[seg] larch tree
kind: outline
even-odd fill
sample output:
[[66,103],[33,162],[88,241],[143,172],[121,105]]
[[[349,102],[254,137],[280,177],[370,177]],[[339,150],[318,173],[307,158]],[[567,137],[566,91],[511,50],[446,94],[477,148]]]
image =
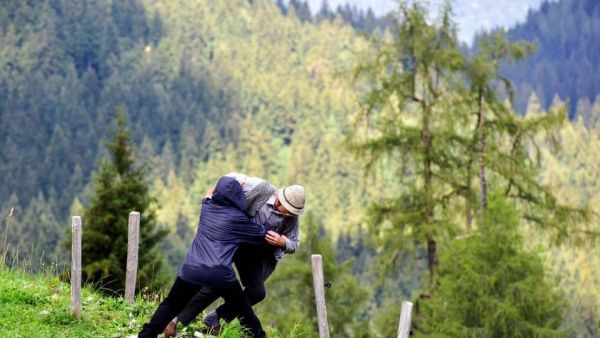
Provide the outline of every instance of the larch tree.
[[[501,100],[497,84],[504,81],[507,93],[511,91],[510,83],[499,75],[499,63],[523,58],[532,47],[522,42],[510,43],[502,32],[483,36],[476,44],[478,52],[467,61],[465,70],[470,84],[468,99],[477,121],[474,125],[469,165],[476,160],[479,168],[479,175],[476,228],[469,231],[465,237],[451,241],[445,248],[439,273],[439,280],[435,292],[431,298],[419,303],[415,326],[425,337],[479,337],[530,336],[565,337],[568,331],[561,327],[565,306],[564,299],[546,279],[543,261],[537,253],[526,251],[520,227],[525,222],[539,225],[557,240],[562,240],[571,235],[575,225],[587,219],[589,211],[561,203],[551,188],[540,182],[539,149],[543,141],[549,150],[557,140],[557,132],[566,119],[566,109],[561,109],[545,114],[541,111],[522,118]],[[492,196],[488,196],[488,182],[491,188]]]
[[[370,165],[381,160],[401,163],[394,173],[407,187],[388,198],[382,198],[371,208],[376,231],[397,244],[385,243],[387,247],[398,247],[401,240],[407,236],[426,247],[430,284],[433,288],[438,260],[437,248],[438,238],[452,232],[456,225],[453,221],[445,218],[442,210],[447,204],[448,199],[457,196],[463,189],[460,170],[455,170],[461,162],[461,152],[454,149],[464,148],[470,140],[461,135],[459,125],[466,117],[465,113],[456,109],[452,103],[457,100],[455,88],[460,87],[456,77],[464,60],[459,51],[455,27],[449,17],[449,8],[443,9],[440,24],[428,23],[426,7],[415,1],[399,3],[398,34],[389,41],[375,39],[373,49],[376,53],[356,68],[355,72],[358,83],[365,78],[369,83],[359,112],[355,119],[355,131],[352,137],[351,145]],[[386,221],[391,223],[391,228],[380,225]]]

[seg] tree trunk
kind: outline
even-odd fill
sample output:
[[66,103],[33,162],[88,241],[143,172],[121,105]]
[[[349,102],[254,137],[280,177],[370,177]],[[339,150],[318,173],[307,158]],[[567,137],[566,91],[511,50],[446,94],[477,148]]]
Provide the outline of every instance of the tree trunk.
[[423,176],[424,182],[423,191],[425,198],[424,215],[426,230],[428,259],[428,263],[430,275],[430,289],[433,289],[436,272],[436,268],[438,263],[436,243],[433,238],[431,226],[433,226],[434,220],[433,189],[432,184],[431,154],[432,138],[430,130],[430,110],[426,103],[424,98],[422,103],[423,113],[421,137],[421,145],[423,149]]
[[485,175],[485,125],[483,105],[483,92],[481,88],[479,90],[479,96],[478,129],[479,136],[478,147],[479,154],[478,157],[479,170],[480,186],[480,211],[483,212],[487,207],[487,183]]
[[473,210],[471,202],[471,192],[472,170],[472,166],[473,158],[469,153],[469,159],[467,167],[467,171],[466,184],[467,190],[465,198],[466,216],[466,226],[469,231],[472,228],[473,216]]
[[435,240],[432,235],[428,235],[427,238],[428,265],[430,276],[430,290],[433,290],[434,280],[436,274],[438,262],[437,253],[437,245]]

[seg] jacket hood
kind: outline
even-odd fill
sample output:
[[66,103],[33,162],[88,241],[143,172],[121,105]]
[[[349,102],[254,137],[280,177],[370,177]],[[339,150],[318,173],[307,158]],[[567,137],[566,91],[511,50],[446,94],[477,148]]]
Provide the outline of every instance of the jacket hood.
[[243,191],[241,184],[235,179],[231,177],[223,176],[218,181],[214,192],[212,198],[215,203],[221,205],[234,207],[240,210],[245,210],[246,204],[246,198]]

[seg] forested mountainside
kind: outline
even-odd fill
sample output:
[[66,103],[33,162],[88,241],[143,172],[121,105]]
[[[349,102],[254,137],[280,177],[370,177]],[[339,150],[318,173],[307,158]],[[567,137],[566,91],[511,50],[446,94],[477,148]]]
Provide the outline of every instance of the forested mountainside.
[[[339,16],[346,19],[334,23],[334,11],[325,7],[317,14],[305,18],[295,12],[307,6],[300,1],[274,4],[267,1],[254,3],[238,2],[205,5],[189,4],[188,14],[181,7],[135,1],[93,3],[49,0],[37,2],[6,1],[0,9],[1,40],[3,48],[0,55],[0,136],[0,198],[24,210],[43,209],[53,210],[51,220],[64,221],[75,200],[85,199],[84,189],[104,150],[102,141],[119,106],[126,110],[141,161],[147,164],[152,177],[166,180],[171,170],[188,186],[193,181],[197,167],[232,145],[238,152],[245,153],[238,145],[250,148],[270,147],[275,154],[259,165],[266,176],[284,173],[290,149],[305,142],[292,142],[299,125],[311,119],[329,122],[339,135],[343,128],[338,117],[355,108],[354,92],[343,93],[336,86],[341,82],[337,72],[349,71],[360,37],[341,22],[355,18],[354,26],[360,29],[370,15],[349,7],[336,9]],[[527,22],[510,31],[510,36],[538,41],[539,51],[531,58],[504,70],[517,89],[517,105],[524,109],[530,98],[547,108],[556,93],[573,104],[581,97],[576,109],[571,109],[571,115],[583,116],[586,123],[595,124],[600,108],[600,100],[595,100],[594,61],[600,53],[593,53],[598,20],[593,20],[600,7],[595,1],[562,1],[544,4],[539,12],[531,12]],[[332,89],[330,94],[318,90],[325,85]],[[565,78],[564,71],[572,74],[567,81],[551,81]],[[242,128],[243,123],[256,125],[260,128]],[[531,97],[530,88],[536,88],[537,97]],[[568,55],[565,62],[551,60]],[[261,27],[261,19],[273,22]],[[312,139],[316,148],[320,141]]]
[[394,14],[390,13],[382,16],[376,16],[371,8],[361,9],[354,5],[348,3],[334,7],[330,5],[327,0],[322,0],[319,10],[311,12],[308,1],[296,0],[290,0],[289,2],[282,0],[275,1],[282,12],[287,15],[291,10],[302,22],[310,22],[319,23],[324,20],[332,21],[339,20],[351,26],[358,32],[362,34],[369,33],[373,33],[377,30],[382,31],[393,25],[393,18]]
[[598,106],[597,96],[600,91],[600,70],[597,66],[600,62],[600,2],[595,0],[563,0],[544,2],[538,11],[530,11],[525,22],[509,30],[507,35],[513,40],[524,39],[537,43],[537,52],[530,58],[522,62],[504,68],[505,74],[514,84],[517,97],[516,105],[519,111],[523,111],[532,92],[536,92],[545,108],[549,107],[556,94],[563,100],[569,100],[570,116],[581,115],[588,116],[594,101]]
[[[148,177],[164,206],[159,213],[161,223],[168,224],[182,216],[191,228],[196,221],[199,198],[218,176],[235,168],[270,179],[275,185],[293,181],[307,183],[329,177],[346,177],[341,180],[324,180],[312,189],[309,203],[316,205],[327,200],[326,218],[347,217],[353,214],[346,198],[366,195],[355,191],[363,177],[358,171],[359,166],[352,158],[335,154],[343,132],[343,117],[355,109],[356,103],[347,75],[361,40],[349,26],[325,21],[318,25],[302,23],[292,12],[285,15],[270,1],[250,3],[246,1],[141,2],[137,0],[96,2],[47,0],[38,2],[8,1],[0,9],[3,47],[0,58],[0,100],[2,104],[0,129],[0,200],[17,207],[16,212],[23,224],[43,224],[42,231],[15,226],[24,238],[62,227],[72,209],[85,202],[91,175],[106,152],[102,140],[107,138],[117,111],[123,110],[137,148],[138,161],[147,165]],[[43,243],[57,242],[56,236],[40,236]],[[188,199],[188,191],[194,191],[194,198]],[[31,239],[20,246],[31,247]],[[33,241],[36,247],[47,247]]]
[[[533,56],[520,63],[504,65],[503,73],[513,83],[515,91],[515,108],[523,114],[530,97],[534,92],[547,110],[556,95],[569,102],[571,120],[581,115],[587,123],[595,123],[593,116],[597,116],[600,111],[600,80],[600,71],[594,66],[600,63],[600,2],[593,0],[573,0],[551,1],[546,0],[538,9],[530,10],[525,21],[508,30],[508,35],[511,40],[526,40],[536,43],[536,51]],[[376,18],[370,10],[362,10],[350,5],[340,6],[332,9],[325,0],[317,13],[311,13],[306,2],[293,0],[286,5],[280,0],[276,2],[284,14],[291,8],[302,21],[310,22],[331,21],[337,18],[353,27],[358,33],[372,33],[394,27],[390,15]]]
[[[9,245],[32,262],[63,262],[67,252],[61,247],[71,215],[80,214],[83,207],[89,205],[90,183],[107,152],[103,141],[109,139],[117,113],[122,111],[133,138],[138,165],[145,163],[152,194],[157,198],[157,221],[171,233],[160,246],[173,269],[182,258],[195,230],[201,197],[221,174],[234,170],[269,179],[275,185],[296,182],[308,186],[308,213],[303,220],[303,252],[287,260],[270,281],[271,298],[258,309],[279,319],[301,320],[305,313],[281,311],[279,297],[286,297],[293,288],[294,308],[309,309],[311,302],[300,283],[311,278],[305,262],[310,252],[326,252],[328,274],[340,277],[339,288],[332,289],[337,307],[334,326],[356,325],[356,333],[364,322],[351,322],[357,308],[364,307],[359,317],[393,329],[397,323],[397,303],[384,300],[408,298],[423,285],[423,248],[411,242],[396,257],[400,270],[387,279],[387,289],[366,290],[344,272],[351,270],[362,284],[374,283],[379,267],[376,258],[382,251],[372,247],[382,239],[366,235],[365,216],[371,203],[399,191],[398,168],[386,163],[375,167],[377,174],[368,176],[364,172],[365,161],[359,161],[343,142],[349,131],[348,118],[360,108],[357,95],[366,88],[352,86],[352,70],[368,43],[357,31],[375,31],[387,24],[367,24],[333,17],[333,10],[305,16],[301,5],[282,8],[272,1],[219,0],[167,1],[139,0],[110,1],[58,0],[27,1],[5,0],[0,7],[0,211],[3,221],[12,206],[16,210],[7,231]],[[577,118],[559,133],[564,153],[543,149],[541,181],[556,188],[558,199],[597,208],[600,190],[596,157],[600,146],[599,132],[600,100],[594,98],[598,91],[563,93],[557,89],[580,72],[588,78],[597,78],[592,47],[597,41],[579,42],[571,37],[594,37],[598,30],[591,17],[597,18],[598,6],[594,1],[562,1],[545,5],[509,34],[537,22],[539,50],[529,61],[504,69],[517,89],[522,110],[532,116],[545,113],[555,93],[572,101],[587,96],[570,115]],[[577,337],[598,337],[597,317],[600,300],[600,282],[593,271],[598,265],[597,250],[548,247],[543,234],[535,233],[527,240],[543,242],[551,277],[571,299],[564,324]],[[581,32],[563,35],[581,55],[577,63],[549,61],[564,48],[554,48],[550,42],[557,21]],[[336,243],[339,259],[355,258],[337,266],[335,251],[324,243]],[[561,66],[582,64],[585,59],[593,63],[576,71]],[[551,67],[527,77],[547,61]],[[571,91],[586,87],[576,82],[564,90]],[[576,18],[562,6],[575,6]],[[545,20],[545,13],[554,13],[553,20]],[[555,8],[566,10],[559,18]],[[546,76],[555,72],[558,81]]]

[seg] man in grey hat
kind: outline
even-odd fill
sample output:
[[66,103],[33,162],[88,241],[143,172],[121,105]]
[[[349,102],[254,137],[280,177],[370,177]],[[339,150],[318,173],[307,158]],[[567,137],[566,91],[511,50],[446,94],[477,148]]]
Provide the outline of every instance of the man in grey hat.
[[[251,305],[257,304],[266,297],[265,282],[275,269],[278,262],[287,254],[293,254],[299,247],[299,216],[304,212],[304,208],[306,196],[304,187],[300,185],[289,185],[277,190],[263,179],[256,177],[251,177],[238,173],[231,173],[225,176],[235,177],[242,185],[247,201],[246,213],[252,218],[254,222],[263,226],[267,232],[265,239],[268,245],[240,245],[235,254],[233,260],[244,288],[244,293]],[[179,321],[186,326],[195,318],[209,305],[217,299],[218,295],[208,288],[202,288],[190,301],[185,309],[167,325],[163,333],[167,338],[176,335],[176,326]],[[232,308],[231,304],[225,303],[205,317],[203,321],[212,333],[220,333],[220,317],[229,322],[235,317],[236,309]]]

